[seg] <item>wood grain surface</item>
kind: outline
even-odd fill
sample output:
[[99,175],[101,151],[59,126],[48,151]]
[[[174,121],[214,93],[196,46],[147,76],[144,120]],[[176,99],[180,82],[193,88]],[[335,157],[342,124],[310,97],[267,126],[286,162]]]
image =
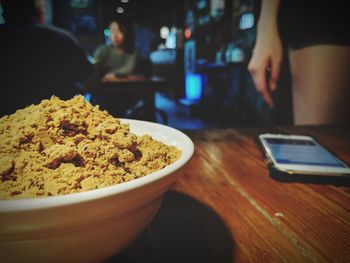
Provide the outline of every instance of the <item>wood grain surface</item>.
[[266,262],[350,262],[350,187],[318,183],[280,182],[271,177],[255,139],[259,133],[270,132],[293,134],[307,134],[316,137],[320,142],[346,162],[350,164],[350,127],[309,127],[286,127],[210,130],[187,132],[195,144],[195,152],[193,158],[183,171],[182,175],[173,189],[166,196],[158,213],[147,229],[137,240],[121,253],[111,258],[105,262]]

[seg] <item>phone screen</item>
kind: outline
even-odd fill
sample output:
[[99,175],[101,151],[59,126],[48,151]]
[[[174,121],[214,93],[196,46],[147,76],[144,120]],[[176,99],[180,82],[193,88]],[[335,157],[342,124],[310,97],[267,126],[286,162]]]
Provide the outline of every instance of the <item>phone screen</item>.
[[346,166],[338,160],[330,153],[324,148],[320,145],[311,140],[301,139],[272,138],[265,138],[266,142],[268,145],[274,157],[276,162],[280,164],[289,164],[317,166],[334,167],[339,167],[344,168]]

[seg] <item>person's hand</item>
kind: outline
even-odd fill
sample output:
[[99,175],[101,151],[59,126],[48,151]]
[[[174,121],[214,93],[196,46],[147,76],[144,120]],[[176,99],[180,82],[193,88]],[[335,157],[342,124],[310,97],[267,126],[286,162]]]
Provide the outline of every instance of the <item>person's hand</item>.
[[106,82],[111,81],[118,79],[115,75],[114,73],[107,73],[107,75],[106,73],[102,79],[102,82]]
[[277,86],[276,84],[279,76],[280,69],[280,65],[282,61],[282,46],[280,38],[278,34],[277,29],[269,28],[269,29],[258,32],[256,43],[254,48],[252,57],[249,63],[248,68],[251,74],[256,88],[258,92],[260,92],[263,98],[270,108],[273,108],[274,104],[271,93],[276,90]]

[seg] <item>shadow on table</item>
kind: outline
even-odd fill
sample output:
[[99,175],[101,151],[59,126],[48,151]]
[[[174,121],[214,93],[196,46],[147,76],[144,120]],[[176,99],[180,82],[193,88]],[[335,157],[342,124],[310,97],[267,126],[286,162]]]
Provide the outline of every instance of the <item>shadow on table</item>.
[[164,262],[168,263],[191,262],[215,262],[224,263],[232,262],[235,247],[234,242],[229,231],[220,217],[213,210],[194,199],[181,193],[174,191],[170,191],[166,196],[159,211],[149,226],[129,247],[119,254],[107,260],[105,263],[127,263]]

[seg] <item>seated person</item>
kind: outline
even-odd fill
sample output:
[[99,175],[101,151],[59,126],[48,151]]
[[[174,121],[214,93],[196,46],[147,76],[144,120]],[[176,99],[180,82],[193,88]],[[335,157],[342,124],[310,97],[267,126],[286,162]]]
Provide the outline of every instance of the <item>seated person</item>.
[[[112,21],[109,26],[111,44],[104,44],[97,48],[93,56],[93,63],[95,67],[95,73],[92,81],[89,82],[90,86],[98,89],[101,83],[111,81],[131,75],[135,72],[136,67],[138,63],[138,52],[127,47],[128,42],[126,38],[126,30],[116,21]],[[116,117],[127,117],[126,113],[140,101],[139,97],[127,91],[124,91],[117,94],[96,94],[91,102],[94,104],[99,104],[103,110],[104,109]]]
[[5,21],[4,25],[0,25],[0,76],[2,91],[0,102],[0,116],[14,113],[18,109],[23,108],[31,104],[35,104],[54,95],[58,96],[62,99],[68,99],[79,93],[79,85],[83,85],[93,71],[93,66],[89,63],[86,53],[78,43],[76,38],[67,31],[51,26],[47,26],[40,23],[40,10],[44,7],[39,5],[40,1],[28,0],[0,0],[3,11],[2,15]]
[[109,26],[111,44],[109,45],[105,44],[97,48],[95,52],[93,57],[95,66],[101,75],[102,81],[106,81],[115,79],[115,77],[127,76],[133,73],[135,69],[137,62],[137,52],[128,50],[126,46],[125,35],[126,31],[118,22],[112,21]]

